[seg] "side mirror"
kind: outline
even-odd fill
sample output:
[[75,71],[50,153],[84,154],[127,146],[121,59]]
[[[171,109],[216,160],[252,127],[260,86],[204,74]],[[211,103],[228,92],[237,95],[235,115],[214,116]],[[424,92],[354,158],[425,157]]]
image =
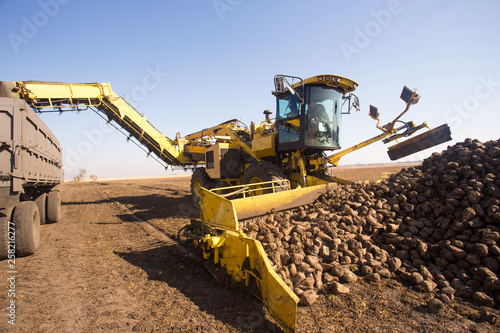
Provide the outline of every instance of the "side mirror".
[[[354,109],[359,112],[360,110],[359,98],[355,95],[351,93],[346,96],[345,94],[343,97],[344,100],[342,104],[343,106],[347,101],[348,103],[348,108],[347,112],[342,112],[342,114],[350,114],[351,109],[355,108]],[[352,102],[351,100],[352,98]]]
[[274,93],[279,94],[281,94],[285,92],[285,85],[284,78],[281,76],[275,76],[275,89]]
[[353,104],[352,102],[352,107],[356,109],[357,112],[361,111],[360,110],[359,98],[355,95],[353,95],[354,99]]
[[273,94],[282,94],[288,92],[295,96],[296,92],[292,86],[286,83],[288,83],[287,81],[285,84],[285,78],[282,76],[276,76],[275,79],[275,92],[274,90]]
[[[297,92],[293,87],[294,81],[295,80],[299,80],[302,86],[304,85],[304,84],[303,80],[299,77],[290,76],[286,75],[276,75],[274,78],[275,90],[271,93],[275,96],[279,96],[286,93],[290,93],[292,95],[296,95],[300,100],[302,105],[304,105],[304,101],[302,97]],[[286,79],[290,79],[291,83]]]

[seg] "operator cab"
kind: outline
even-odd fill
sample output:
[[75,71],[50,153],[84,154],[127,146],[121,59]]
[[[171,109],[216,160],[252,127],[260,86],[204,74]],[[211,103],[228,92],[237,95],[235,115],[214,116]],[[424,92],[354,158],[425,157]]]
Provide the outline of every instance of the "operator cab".
[[[357,85],[354,81],[337,76],[329,75],[322,75],[303,80],[297,77],[278,75],[275,78],[276,91],[272,93],[277,97],[277,110],[276,123],[278,134],[277,152],[284,152],[305,148],[312,151],[319,151],[340,149],[340,125],[343,103],[346,98],[350,100],[351,95],[346,97],[346,93],[354,91]],[[298,80],[299,82],[290,84],[289,80]]]

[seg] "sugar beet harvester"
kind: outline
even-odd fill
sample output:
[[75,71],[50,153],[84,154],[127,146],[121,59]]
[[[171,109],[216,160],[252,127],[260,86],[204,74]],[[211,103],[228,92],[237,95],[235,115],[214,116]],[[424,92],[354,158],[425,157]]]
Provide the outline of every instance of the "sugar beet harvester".
[[[283,75],[275,75],[275,94],[277,101],[276,118],[270,119],[271,111],[265,111],[266,120],[258,124],[251,123],[250,128],[234,119],[183,137],[179,134],[172,140],[163,135],[129,104],[111,90],[109,83],[98,83],[76,84],[38,81],[0,82],[0,86],[6,97],[21,98],[28,102],[37,112],[52,111],[61,112],[91,108],[105,116],[108,122],[114,121],[151,153],[168,165],[194,169],[192,180],[192,192],[195,203],[199,201],[200,187],[210,188],[288,179],[292,188],[301,187],[330,182],[346,182],[339,179],[328,176],[327,167],[332,164],[336,166],[342,156],[380,140],[386,143],[409,136],[427,126],[426,122],[418,126],[411,122],[399,121],[411,105],[418,102],[419,95],[405,87],[401,96],[406,103],[406,109],[390,123],[381,127],[377,109],[370,106],[370,116],[378,121],[377,126],[383,133],[342,151],[339,141],[342,106],[348,101],[348,113],[353,108],[359,109],[358,99],[352,93],[359,84],[349,79],[333,75],[320,75],[305,79]],[[394,160],[433,146],[451,139],[449,127],[445,125],[388,148],[389,156]],[[337,151],[329,157],[324,154],[328,151]]]
[[[251,123],[250,128],[234,119],[183,137],[178,133],[173,141],[163,135],[129,104],[111,90],[109,83],[72,84],[68,83],[28,81],[12,82],[0,82],[0,88],[11,97],[23,99],[39,112],[50,111],[58,112],[91,109],[104,115],[108,122],[115,122],[150,152],[168,165],[194,168],[191,183],[193,201],[201,206],[201,217],[182,230],[181,235],[191,237],[197,246],[202,248],[205,257],[224,267],[235,280],[243,282],[264,302],[270,313],[287,332],[295,332],[295,317],[298,298],[273,270],[260,242],[246,236],[240,229],[241,221],[270,213],[271,209],[282,210],[313,202],[320,194],[335,188],[336,183],[348,184],[348,181],[329,176],[328,166],[337,166],[342,156],[381,140],[386,143],[411,136],[421,129],[429,127],[425,122],[419,125],[399,120],[419,98],[415,91],[404,88],[401,96],[407,107],[392,121],[381,127],[378,110],[371,106],[369,115],[377,121],[377,127],[382,133],[349,148],[341,150],[339,141],[342,106],[347,103],[347,114],[353,108],[359,110],[359,100],[353,93],[358,84],[350,79],[334,75],[320,75],[305,79],[284,75],[276,75],[274,79],[277,104],[275,119],[270,118],[271,111],[264,111],[266,119],[259,124]],[[394,160],[451,140],[451,132],[446,124],[389,147],[389,157]],[[326,151],[336,151],[328,157]]]

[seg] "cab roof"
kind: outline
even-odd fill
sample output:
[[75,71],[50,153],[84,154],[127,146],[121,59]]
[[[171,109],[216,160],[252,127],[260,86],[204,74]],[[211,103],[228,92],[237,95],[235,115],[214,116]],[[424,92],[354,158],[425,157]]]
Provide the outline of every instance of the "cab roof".
[[[304,84],[318,84],[332,87],[339,88],[345,93],[353,92],[357,88],[359,84],[352,80],[341,76],[330,74],[322,74],[324,75],[319,75],[308,78],[303,80]],[[302,84],[299,82],[293,85],[294,90]]]

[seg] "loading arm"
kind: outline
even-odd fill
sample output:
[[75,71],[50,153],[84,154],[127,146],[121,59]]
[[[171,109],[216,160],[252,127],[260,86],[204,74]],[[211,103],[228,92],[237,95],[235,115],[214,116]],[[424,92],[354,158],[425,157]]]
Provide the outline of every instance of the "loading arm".
[[[391,160],[396,160],[447,141],[451,141],[451,130],[447,124],[442,125],[432,130],[425,121],[417,126],[412,121],[408,122],[403,122],[399,120],[403,115],[407,113],[411,105],[418,103],[420,97],[415,90],[411,90],[405,86],[400,97],[406,102],[406,107],[394,120],[383,126],[380,126],[379,114],[377,108],[370,106],[370,116],[377,121],[376,127],[382,131],[383,133],[353,146],[342,150],[332,155],[325,160],[326,163],[330,163],[337,167],[341,157],[345,155],[381,140],[385,143],[388,143],[402,138],[411,136],[420,129],[428,128],[429,130],[412,138],[396,144],[388,148],[388,154]],[[397,122],[404,123],[400,128],[394,128]]]
[[[11,92],[17,94],[34,108],[41,112],[48,111],[55,111],[59,112],[84,110],[88,108],[96,109],[106,115],[108,122],[114,121],[122,128],[130,134],[129,138],[133,137],[149,151],[153,153],[166,164],[176,166],[192,164],[191,160],[182,154],[182,147],[183,142],[171,140],[159,131],[143,116],[138,112],[123,98],[117,95],[112,91],[109,83],[83,83],[79,84],[37,81],[21,81],[14,83],[10,83],[12,87]],[[1,82],[4,86],[10,82]]]

